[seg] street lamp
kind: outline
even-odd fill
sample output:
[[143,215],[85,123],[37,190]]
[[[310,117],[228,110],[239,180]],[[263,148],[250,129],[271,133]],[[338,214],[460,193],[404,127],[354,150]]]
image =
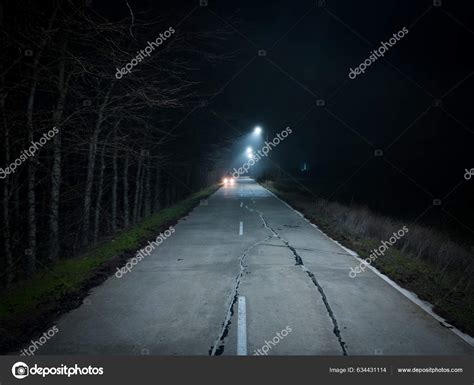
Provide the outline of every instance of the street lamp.
[[247,154],[254,152],[253,151],[252,147],[248,146],[246,150]]
[[260,135],[262,132],[262,128],[260,126],[256,126],[254,129],[254,134],[256,135]]

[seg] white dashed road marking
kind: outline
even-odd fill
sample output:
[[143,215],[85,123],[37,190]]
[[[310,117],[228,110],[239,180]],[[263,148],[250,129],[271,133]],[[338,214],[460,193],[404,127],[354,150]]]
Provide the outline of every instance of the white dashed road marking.
[[238,323],[237,327],[238,331],[237,340],[237,355],[242,356],[247,355],[247,344],[246,321],[246,298],[243,296],[238,296]]

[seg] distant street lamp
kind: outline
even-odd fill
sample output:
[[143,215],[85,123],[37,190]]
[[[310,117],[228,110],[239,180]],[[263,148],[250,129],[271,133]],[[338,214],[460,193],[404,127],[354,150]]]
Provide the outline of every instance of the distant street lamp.
[[256,126],[254,129],[254,134],[256,135],[260,135],[262,132],[262,128],[260,126]]
[[248,146],[246,150],[247,154],[254,152],[253,151],[252,147]]

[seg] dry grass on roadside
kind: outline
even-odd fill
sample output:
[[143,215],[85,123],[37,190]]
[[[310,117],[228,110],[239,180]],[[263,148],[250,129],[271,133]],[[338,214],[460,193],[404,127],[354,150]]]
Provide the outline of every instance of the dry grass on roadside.
[[343,232],[358,237],[367,237],[379,240],[386,240],[405,225],[409,228],[409,232],[393,246],[414,257],[427,260],[432,263],[441,271],[448,271],[457,270],[467,275],[471,281],[474,277],[474,255],[460,245],[453,241],[447,236],[432,228],[385,217],[373,213],[369,208],[362,206],[349,207],[336,202],[331,202],[324,199],[317,199],[310,208],[314,215],[326,218]]
[[307,191],[279,183],[268,182],[264,185],[300,211],[311,221],[332,237],[355,251],[362,257],[368,256],[372,249],[379,246],[381,241],[388,240],[393,233],[407,225],[409,232],[394,244],[383,257],[376,260],[374,266],[404,287],[414,292],[421,298],[432,303],[436,312],[445,318],[452,324],[473,336],[474,333],[474,254],[467,248],[436,229],[380,215],[365,206],[357,205],[348,206],[337,202],[315,197]]
[[[341,233],[355,237],[369,238],[379,240],[386,240],[405,225],[409,228],[409,232],[393,246],[415,258],[421,258],[434,264],[441,272],[456,270],[461,272],[468,277],[472,284],[474,277],[474,254],[454,241],[448,236],[433,228],[416,224],[412,224],[408,221],[397,220],[384,216],[375,213],[365,206],[357,205],[351,207],[335,202],[320,198],[300,199],[304,196],[309,197],[301,190],[294,195],[292,199],[299,198],[298,203],[305,206],[305,211],[313,217],[321,219],[331,226],[335,226]],[[291,191],[270,181],[268,187],[273,189],[291,199]]]

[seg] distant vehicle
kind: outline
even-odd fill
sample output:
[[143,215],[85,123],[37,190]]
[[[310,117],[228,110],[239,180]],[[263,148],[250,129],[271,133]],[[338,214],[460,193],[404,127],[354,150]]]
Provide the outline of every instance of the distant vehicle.
[[224,185],[229,184],[234,184],[235,180],[233,177],[224,177],[223,179],[223,183]]

